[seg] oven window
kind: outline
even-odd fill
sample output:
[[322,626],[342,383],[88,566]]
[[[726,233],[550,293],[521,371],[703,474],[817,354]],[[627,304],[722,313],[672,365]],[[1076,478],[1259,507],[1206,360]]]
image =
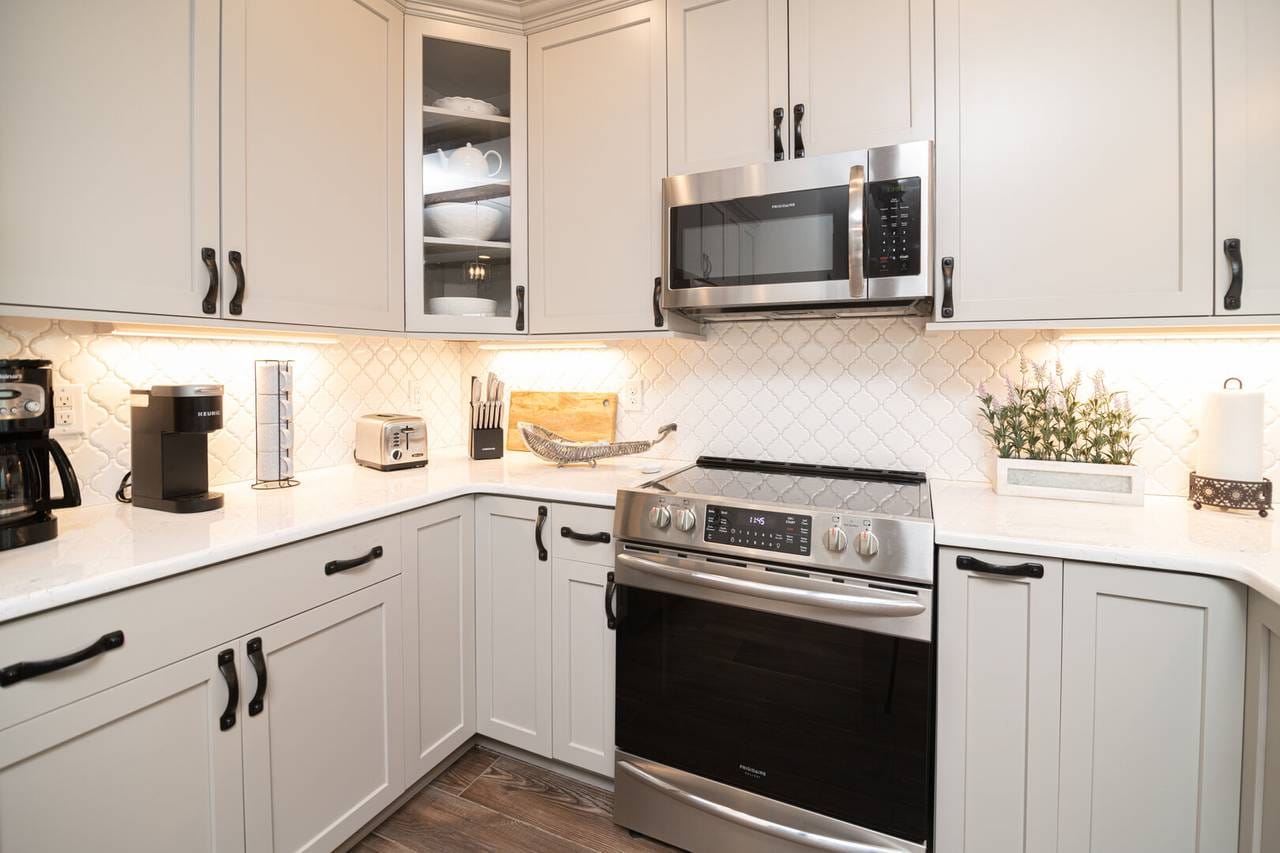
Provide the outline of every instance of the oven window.
[[618,589],[616,741],[622,751],[909,841],[926,843],[930,826],[929,765],[932,668],[930,645],[920,642],[629,587]]
[[775,194],[673,208],[671,215],[671,287],[680,288],[756,285],[848,279],[848,187],[831,187],[819,189]]

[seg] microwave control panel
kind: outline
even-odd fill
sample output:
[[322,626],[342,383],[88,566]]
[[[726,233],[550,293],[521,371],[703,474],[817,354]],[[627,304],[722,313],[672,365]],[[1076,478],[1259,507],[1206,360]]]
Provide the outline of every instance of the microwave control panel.
[[921,270],[921,179],[916,177],[867,182],[864,191],[865,235],[864,252],[864,277],[869,278],[911,276],[919,275]]

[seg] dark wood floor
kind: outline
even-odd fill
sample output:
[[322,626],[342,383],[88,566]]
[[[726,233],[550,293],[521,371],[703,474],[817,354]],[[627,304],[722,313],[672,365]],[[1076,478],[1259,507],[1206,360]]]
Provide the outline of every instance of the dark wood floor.
[[424,851],[528,851],[532,853],[640,851],[671,851],[675,849],[644,838],[634,838],[612,822],[612,793],[555,773],[475,746],[353,849],[355,853],[413,853]]

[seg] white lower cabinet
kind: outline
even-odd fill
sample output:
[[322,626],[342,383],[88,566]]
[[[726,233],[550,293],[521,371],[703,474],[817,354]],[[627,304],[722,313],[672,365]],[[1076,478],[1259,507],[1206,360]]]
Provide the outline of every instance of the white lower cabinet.
[[[401,613],[400,578],[393,578],[271,626],[243,640],[246,670],[265,668],[266,684],[252,674],[246,678],[244,736],[245,814],[247,847],[251,851],[330,851],[389,805],[403,789]],[[261,694],[262,706],[258,713],[251,703]]]
[[553,676],[554,758],[611,777],[613,773],[614,749],[614,712],[615,633],[607,626],[605,610],[606,588],[610,567],[557,558],[553,563]]
[[1244,687],[1245,593],[1233,582],[1201,576],[943,548],[939,555],[937,848],[941,853],[1021,851],[1131,851],[1216,853],[1236,849]]
[[403,575],[405,678],[405,733],[406,779],[410,781],[427,773],[475,734],[475,562],[473,498],[467,497],[407,513],[401,517],[405,560]]
[[483,496],[476,500],[476,705],[477,729],[480,733],[525,750],[546,756],[552,755],[552,573],[549,504],[510,498]]
[[4,730],[0,732],[0,849],[8,853],[37,853],[41,851],[201,851],[205,853],[234,853],[245,850],[242,778],[242,710],[231,709],[236,722],[224,729],[220,723],[228,704],[228,686],[218,664],[221,651],[231,656],[227,671],[242,684],[244,659],[229,646],[200,653]]
[[1247,640],[1244,744],[1239,853],[1266,853],[1280,849],[1280,606],[1252,590],[1249,594]]

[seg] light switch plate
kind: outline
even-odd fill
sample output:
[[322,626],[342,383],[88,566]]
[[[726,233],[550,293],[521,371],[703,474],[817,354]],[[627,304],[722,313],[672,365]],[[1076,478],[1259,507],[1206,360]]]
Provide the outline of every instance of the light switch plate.
[[51,434],[57,436],[83,435],[85,431],[84,418],[84,403],[83,399],[84,385],[56,385],[53,390],[54,426]]
[[643,379],[632,379],[623,383],[619,404],[621,409],[625,411],[640,411],[643,407]]

